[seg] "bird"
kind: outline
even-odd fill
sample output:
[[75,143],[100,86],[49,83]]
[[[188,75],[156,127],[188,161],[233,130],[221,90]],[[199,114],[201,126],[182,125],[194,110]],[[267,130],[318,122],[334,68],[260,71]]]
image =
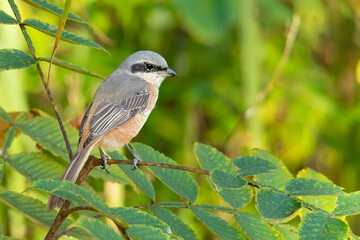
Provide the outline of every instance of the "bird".
[[[75,182],[92,149],[98,146],[101,157],[104,162],[103,167],[107,172],[107,160],[110,158],[105,154],[104,150],[113,150],[125,146],[131,153],[134,157],[132,167],[132,169],[136,169],[138,162],[142,160],[128,144],[139,132],[145,123],[155,106],[158,96],[159,88],[161,84],[166,77],[177,77],[175,71],[168,67],[166,60],[159,54],[152,51],[137,51],[126,58],[113,73],[106,78],[99,86],[90,105],[84,115],[80,125],[78,146],[76,151],[60,180]],[[56,207],[61,207],[65,200],[53,194],[48,201],[47,208],[50,211]]]

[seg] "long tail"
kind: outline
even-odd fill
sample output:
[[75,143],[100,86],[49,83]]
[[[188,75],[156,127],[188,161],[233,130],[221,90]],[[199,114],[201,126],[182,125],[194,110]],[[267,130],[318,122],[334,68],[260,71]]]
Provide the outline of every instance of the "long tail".
[[[67,180],[73,182],[75,182],[89,154],[92,149],[90,146],[86,148],[78,152],[78,151],[74,154],[73,159],[69,164],[62,176],[60,180]],[[48,201],[47,207],[49,211],[50,211],[56,207],[61,207],[65,200],[61,198],[54,195],[52,195]]]

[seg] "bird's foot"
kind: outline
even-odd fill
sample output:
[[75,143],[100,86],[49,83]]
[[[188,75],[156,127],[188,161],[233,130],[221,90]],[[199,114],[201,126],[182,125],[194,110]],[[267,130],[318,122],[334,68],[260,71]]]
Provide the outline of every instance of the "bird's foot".
[[110,173],[108,170],[108,165],[111,166],[109,165],[111,164],[107,164],[107,162],[110,158],[102,151],[100,151],[100,154],[103,161],[103,167],[100,168],[102,169],[106,169],[104,170],[108,173]]
[[139,158],[138,157],[134,157],[133,162],[131,169],[134,170],[135,170],[141,167],[142,166],[138,163],[143,161]]

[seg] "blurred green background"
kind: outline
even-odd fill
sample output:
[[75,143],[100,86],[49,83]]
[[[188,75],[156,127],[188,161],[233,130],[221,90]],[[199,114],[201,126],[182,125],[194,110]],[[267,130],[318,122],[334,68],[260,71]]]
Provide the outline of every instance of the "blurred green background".
[[[93,29],[75,22],[67,21],[66,29],[95,40],[109,51],[111,56],[101,51],[61,42],[56,56],[105,76],[111,74],[125,57],[138,50],[150,50],[160,53],[179,77],[165,80],[161,88],[157,105],[141,132],[134,140],[147,144],[183,165],[198,168],[191,144],[196,141],[212,145],[231,157],[249,154],[252,148],[266,149],[282,159],[294,175],[303,167],[310,167],[326,175],[335,183],[345,188],[348,192],[360,189],[359,175],[360,171],[360,109],[358,85],[360,80],[360,2],[356,0],[223,0],[155,0],[112,1],[79,0],[72,3],[71,11],[86,19],[92,25]],[[35,67],[27,69],[0,73],[0,105],[7,111],[22,111],[37,108],[54,115]],[[99,79],[81,75],[53,66],[50,86],[63,119],[67,122],[81,115],[100,83]],[[106,192],[108,187],[119,189],[118,196],[112,197],[128,206],[149,203],[146,197],[126,186],[108,186],[103,183],[92,183],[98,190]],[[10,211],[6,216],[9,222],[8,231],[20,238],[36,239],[46,230],[39,230],[29,233],[29,221]],[[0,47],[28,50],[18,26],[0,25]],[[49,57],[55,39],[29,28],[38,56]],[[58,18],[17,0],[23,18],[37,18],[58,26]],[[7,169],[5,183],[10,190],[23,191],[28,183],[11,169]],[[179,214],[187,222],[193,226],[201,238],[206,239],[210,236],[205,227],[191,217],[188,212],[180,210]],[[160,183],[156,183],[157,200],[177,200],[177,196]],[[25,137],[19,137],[10,151],[15,152],[25,149],[34,149],[34,143]],[[211,188],[203,181],[203,176],[194,175],[201,186],[198,203],[210,201],[207,191]],[[360,235],[360,221],[350,217],[353,230]],[[13,16],[6,0],[0,2],[1,9]],[[215,204],[224,204],[217,195],[210,199]],[[63,6],[64,0],[52,1],[59,6]],[[2,213],[7,211],[1,202]],[[47,69],[49,65],[42,63],[43,69]],[[11,223],[24,222],[14,227]]]

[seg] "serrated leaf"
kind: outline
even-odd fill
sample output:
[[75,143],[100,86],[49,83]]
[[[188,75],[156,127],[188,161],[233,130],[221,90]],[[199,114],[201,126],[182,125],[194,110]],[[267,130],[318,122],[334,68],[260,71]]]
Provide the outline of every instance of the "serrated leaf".
[[194,147],[194,151],[197,159],[202,169],[206,170],[211,171],[214,169],[218,169],[222,171],[230,174],[236,176],[236,170],[232,164],[230,159],[222,153],[215,148],[211,147],[211,146],[195,142]]
[[[6,191],[2,188],[0,188],[0,199],[9,206],[21,212],[31,220],[41,223],[45,226],[50,227],[55,219],[56,215],[57,215],[56,211],[48,211],[45,204],[36,199],[14,192],[10,191]],[[90,235],[82,230],[76,229],[68,233],[68,235],[73,236],[77,238],[83,238],[90,239]],[[68,217],[61,226],[59,230],[62,231],[69,227],[72,223],[72,219],[71,221]]]
[[25,68],[34,65],[38,62],[38,60],[33,58],[33,57],[22,51],[17,49],[0,49],[0,71],[8,70]]
[[343,193],[340,187],[331,183],[327,182],[322,182],[315,179],[299,178],[295,179],[293,179],[289,181],[285,188],[286,192],[294,196],[320,195],[338,195]]
[[270,172],[275,169],[277,168],[274,164],[266,160],[257,157],[251,156],[243,156],[245,157],[241,157],[233,159],[232,162],[234,165],[238,170],[238,172],[239,176],[243,177],[261,174]]
[[47,155],[43,153],[37,152],[22,152],[20,153],[7,156],[6,159],[7,163],[28,179],[32,181],[43,178],[54,178],[58,179],[61,177],[62,173],[65,169],[63,166],[52,159]]
[[234,209],[227,207],[217,205],[209,204],[196,204],[196,207],[200,208],[204,210],[209,210],[219,212],[233,213],[234,211]]
[[172,201],[164,201],[166,202],[161,202],[155,205],[160,207],[177,208],[186,208],[190,205],[182,202]]
[[2,119],[9,123],[13,121],[12,120],[11,118],[5,110],[0,106],[0,119]]
[[14,14],[18,20],[19,21],[21,22],[21,16],[17,6],[14,1],[15,0],[8,0],[9,3],[11,7]]
[[167,233],[169,229],[169,226],[158,218],[144,211],[142,211],[138,209],[130,207],[118,207],[114,208],[111,208],[111,211],[117,215],[126,222],[130,225],[133,224],[141,224],[151,226],[155,228],[159,229],[163,232]]
[[216,215],[194,205],[193,206],[189,206],[194,215],[205,225],[214,233],[220,238],[225,240],[229,239],[230,240],[234,240],[239,239],[243,240],[244,238],[238,230],[233,227],[227,222],[221,218],[217,216]]
[[360,191],[356,191],[358,192],[347,193],[342,195],[339,195],[336,203],[336,207],[333,213],[337,216],[343,216],[359,214],[360,212]]
[[[54,58],[52,64],[56,65],[63,68],[86,75],[94,77],[101,79],[104,79],[104,77],[96,73],[86,69],[78,66],[67,61],[56,58]],[[41,61],[50,62],[50,58],[46,57],[40,57],[39,60]]]
[[274,225],[273,223],[273,228],[281,234],[284,240],[298,240],[297,230],[298,229],[293,226],[289,224],[281,224],[275,223]]
[[[155,201],[155,191],[153,186],[146,176],[141,170],[137,171],[135,171],[131,170],[131,166],[124,165],[118,164],[117,167],[123,171],[135,184],[137,186],[148,196],[154,201]],[[127,159],[117,151],[113,151],[108,153],[112,159]]]
[[39,189],[71,201],[73,201],[81,203],[85,203],[94,208],[98,211],[104,214],[113,219],[115,219],[115,216],[111,212],[108,206],[96,195],[83,187],[81,187],[72,182],[68,181],[64,181],[49,179],[39,179],[33,183],[33,185],[27,190],[35,189]]
[[[44,10],[54,14],[58,16],[61,16],[62,14],[62,9],[56,5],[52,3],[45,0],[22,0],[25,2],[35,7],[40,8]],[[89,25],[86,21],[77,15],[72,13],[69,13],[68,15],[68,19],[85,24]]]
[[16,20],[12,17],[8,15],[8,14],[1,10],[0,11],[0,23],[5,24],[18,24],[17,20]]
[[256,206],[259,212],[263,218],[274,219],[278,220],[282,219],[286,219],[291,220],[287,218],[297,216],[293,215],[301,208],[301,203],[281,192],[274,191],[268,188],[262,188],[256,190],[256,200],[257,204]]
[[224,189],[220,191],[219,190],[219,195],[234,208],[237,209],[241,209],[247,205],[251,200],[253,195],[252,190],[249,186],[246,186],[240,189]]
[[249,212],[238,212],[233,214],[236,221],[239,225],[244,233],[252,240],[264,240],[262,239],[271,240],[278,240],[282,239],[282,235],[262,220],[260,216]]
[[169,236],[169,234],[164,233],[160,230],[162,229],[155,228],[151,226],[140,224],[132,224],[134,225],[130,225],[126,232],[130,235],[135,239],[144,240],[168,240]]
[[152,214],[153,214],[166,223],[170,226],[171,230],[182,237],[187,240],[194,240],[198,239],[194,231],[177,216],[173,213],[170,211],[163,208],[154,206],[152,205],[148,205],[148,207]]
[[[196,183],[189,173],[184,171],[173,169],[168,169],[156,167],[149,167],[150,170],[165,184],[176,193],[182,196],[187,199],[192,203],[196,200],[198,192],[198,187]],[[161,153],[155,150],[150,147],[140,143],[133,143],[132,145],[137,153],[143,161],[171,164],[176,164],[176,162],[167,157]]]
[[72,225],[78,227],[86,231],[98,239],[103,240],[107,240],[112,239],[110,240],[124,239],[114,231],[115,230],[103,222],[100,221],[96,219],[90,218],[81,217],[80,220],[77,221]]
[[131,180],[116,166],[118,165],[112,165],[107,167],[110,173],[108,173],[103,169],[101,167],[97,167],[92,170],[90,176],[96,178],[100,178],[106,181],[108,181],[121,184],[130,184],[131,182]]
[[[61,36],[61,40],[76,44],[87,46],[101,50],[102,50],[108,53],[103,47],[96,43],[90,40],[83,37],[77,35],[77,34],[64,30]],[[24,24],[40,31],[50,36],[55,37],[58,31],[58,27],[53,25],[48,24],[36,19],[27,19],[23,21],[23,25]]]
[[246,181],[240,178],[236,177],[232,175],[216,169],[214,169],[214,170],[210,172],[210,178],[212,181],[216,186],[217,191],[219,191],[223,189],[238,189],[244,187],[247,183]]
[[[305,196],[301,197],[302,200],[308,204],[310,204],[325,211],[330,212],[334,211],[335,207],[335,204],[337,196],[326,196],[322,195],[324,196]],[[323,182],[328,182],[332,184],[332,181],[322,174],[315,171],[309,168],[305,168],[305,169],[300,170],[297,175],[297,178],[305,178],[316,179]],[[306,214],[309,210],[305,208],[302,208],[301,211],[300,216]]]
[[284,189],[286,184],[289,180],[293,178],[293,177],[289,171],[285,166],[282,161],[277,158],[273,155],[265,151],[261,150],[255,150],[252,154],[253,157],[257,157],[263,159],[264,159],[272,163],[277,167],[269,173],[258,175],[255,176],[255,181],[257,181],[265,185],[272,187],[276,189],[282,190]]
[[347,237],[349,229],[348,225],[343,221],[328,214],[318,211],[320,212],[313,212],[309,213],[305,216],[300,224],[299,231],[299,240],[312,240],[316,239],[323,240],[337,240],[344,239]]
[[16,132],[16,130],[14,126],[11,126],[7,131],[5,137],[2,149],[2,155],[6,157],[7,151],[10,147],[14,139]]
[[[53,118],[43,116],[41,117],[36,117],[27,121],[17,124],[17,128],[22,132],[32,138],[35,142],[39,143],[42,147],[50,151],[54,154],[68,160],[68,156],[66,146],[64,142],[63,136],[59,127],[57,120]],[[65,129],[67,133],[70,142],[73,150],[76,149],[77,142],[78,136],[76,129],[64,123]]]

